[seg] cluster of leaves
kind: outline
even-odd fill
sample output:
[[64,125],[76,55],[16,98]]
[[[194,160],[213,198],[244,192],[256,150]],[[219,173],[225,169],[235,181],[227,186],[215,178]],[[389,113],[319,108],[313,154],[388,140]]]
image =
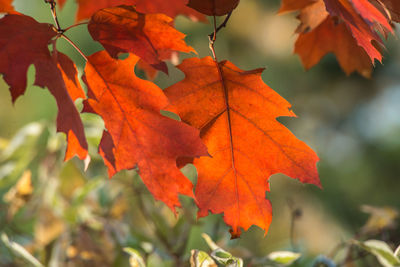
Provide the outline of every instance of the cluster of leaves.
[[384,48],[383,42],[379,34],[386,38],[389,33],[393,33],[393,22],[400,22],[400,5],[399,1],[393,0],[301,0],[297,1],[287,0],[283,0],[280,12],[300,11],[299,17],[300,23],[296,31],[299,35],[295,45],[295,52],[300,56],[304,66],[308,69],[318,63],[323,56],[330,52],[334,53],[340,65],[345,72],[349,74],[355,71],[366,77],[370,77],[375,60],[382,62],[382,56],[381,52]]
[[[227,61],[218,62],[214,52],[214,57],[186,59],[179,67],[187,76],[184,80],[166,89],[164,93],[155,83],[137,78],[133,71],[139,60],[149,69],[167,72],[165,61],[174,51],[195,52],[183,40],[184,35],[172,27],[173,18],[151,12],[162,12],[172,16],[190,10],[184,1],[177,1],[161,10],[158,1],[122,1],[117,4],[137,4],[109,7],[112,3],[105,1],[104,7],[95,1],[79,1],[78,20],[90,17],[88,28],[93,39],[100,42],[105,49],[90,56],[82,55],[87,61],[83,79],[87,87],[87,97],[78,80],[76,67],[68,57],[57,51],[56,41],[62,37],[74,45],[66,35],[69,28],[64,29],[59,26],[54,1],[48,1],[55,19],[55,25],[39,23],[25,15],[11,12],[0,21],[0,40],[2,61],[0,71],[8,84],[14,101],[25,92],[27,68],[33,63],[36,70],[36,85],[48,88],[56,99],[58,107],[57,129],[67,135],[68,144],[65,159],[69,159],[76,155],[82,160],[88,157],[88,148],[81,119],[73,102],[79,98],[85,98],[82,112],[96,113],[102,117],[106,128],[99,146],[99,152],[103,157],[111,176],[123,169],[139,168],[142,179],[155,198],[164,202],[173,210],[180,205],[178,194],[195,197],[199,208],[199,216],[206,216],[208,212],[223,213],[225,222],[232,227],[232,237],[240,236],[240,228],[248,229],[253,223],[267,230],[271,220],[271,206],[264,193],[268,188],[267,178],[274,173],[281,172],[305,182],[319,184],[316,168],[317,156],[312,150],[275,119],[279,116],[294,116],[289,103],[262,82],[261,75],[262,70],[243,71]],[[237,6],[238,1],[190,1],[189,6],[207,15],[225,15]],[[204,156],[193,161],[199,172],[195,195],[193,185],[180,171],[177,164],[182,165],[200,156]],[[162,109],[175,110],[186,124],[159,114]],[[120,53],[130,53],[126,59],[117,59]],[[204,18],[193,10],[191,12],[200,19]],[[212,39],[212,43],[216,39],[217,28]],[[30,47],[24,47],[30,41]]]
[[[57,17],[57,5],[62,8],[65,1],[46,0],[54,18],[54,24],[39,23],[32,18],[14,11],[10,0],[1,1],[0,12],[9,13],[0,20],[0,72],[9,86],[13,102],[26,91],[26,71],[31,64],[36,70],[35,85],[48,89],[56,100],[58,108],[57,130],[66,134],[68,144],[64,160],[77,156],[88,161],[88,146],[80,113],[74,104],[77,99],[84,99],[82,112],[98,114],[106,126],[98,148],[111,177],[120,170],[138,168],[144,183],[155,198],[162,201],[173,210],[181,205],[177,195],[182,194],[195,198],[200,217],[208,215],[209,211],[224,214],[224,220],[231,228],[232,237],[239,237],[242,229],[246,230],[253,224],[267,231],[272,217],[271,203],[264,197],[269,188],[268,178],[274,173],[283,173],[302,182],[320,186],[316,166],[319,157],[306,144],[299,140],[275,118],[282,116],[294,117],[290,104],[264,83],[261,78],[262,69],[244,71],[228,61],[218,61],[214,48],[218,31],[222,29],[240,0],[176,0],[172,1],[152,0],[130,0],[110,1],[78,0],[77,21],[89,19],[87,26],[93,40],[98,41],[106,49],[89,56],[84,55],[78,47],[65,33],[81,23],[62,29]],[[398,20],[399,6],[395,0],[374,1],[360,0],[312,0],[292,1],[284,0],[281,11],[299,10],[301,23],[296,48],[307,68],[315,64],[328,52],[334,52],[346,73],[357,71],[368,77],[375,59],[381,60],[379,49],[382,43],[379,33],[385,36],[393,31],[391,22]],[[185,75],[185,79],[167,88],[164,92],[152,81],[138,78],[133,71],[136,65],[145,70],[150,78],[158,71],[169,72],[165,61],[175,56],[177,52],[196,52],[183,41],[184,35],[173,28],[173,20],[179,13],[197,20],[205,20],[205,15],[214,17],[214,31],[209,37],[212,57],[186,59],[178,67]],[[57,50],[57,40],[66,39],[87,61],[83,77],[86,93],[80,83],[76,66],[68,57]],[[192,184],[178,168],[191,161],[199,172],[195,193]],[[160,110],[169,110],[177,113],[183,122],[163,116]],[[215,16],[228,15],[222,25],[216,26]],[[125,53],[129,54],[124,60],[118,57]]]

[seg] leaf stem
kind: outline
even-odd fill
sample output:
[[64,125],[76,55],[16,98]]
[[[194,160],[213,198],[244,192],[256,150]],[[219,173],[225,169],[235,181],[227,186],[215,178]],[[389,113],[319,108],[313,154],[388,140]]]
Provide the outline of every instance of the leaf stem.
[[51,11],[52,16],[56,26],[57,32],[61,33],[65,32],[64,31],[61,27],[59,23],[56,11],[56,4],[55,0],[45,0],[45,3],[48,3],[50,5]]
[[77,45],[64,34],[60,34],[60,38],[61,37],[65,40],[73,47],[74,47],[77,52],[81,55],[86,62],[88,61],[88,58],[86,56]]
[[69,30],[75,27],[82,25],[88,24],[88,22],[83,22],[75,24],[74,24],[64,29],[63,30],[64,33]]
[[209,47],[212,53],[214,60],[217,61],[214,45],[214,44],[216,40],[217,34],[222,28],[226,27],[227,24],[231,16],[233,11],[229,12],[223,22],[217,27],[216,22],[216,16],[213,16],[213,23],[214,29],[213,33],[212,33],[208,35],[209,41]]

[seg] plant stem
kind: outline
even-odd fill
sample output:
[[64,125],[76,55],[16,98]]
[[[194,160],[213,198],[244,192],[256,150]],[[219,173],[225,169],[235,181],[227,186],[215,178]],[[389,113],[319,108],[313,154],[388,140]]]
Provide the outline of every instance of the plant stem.
[[65,40],[72,46],[73,46],[78,53],[83,57],[85,61],[88,61],[88,58],[86,56],[75,43],[71,40],[64,34],[60,34],[61,37]]
[[82,25],[88,24],[88,22],[80,22],[82,23],[78,23],[70,26],[64,29],[63,28],[63,33],[64,33],[69,30],[75,27]]

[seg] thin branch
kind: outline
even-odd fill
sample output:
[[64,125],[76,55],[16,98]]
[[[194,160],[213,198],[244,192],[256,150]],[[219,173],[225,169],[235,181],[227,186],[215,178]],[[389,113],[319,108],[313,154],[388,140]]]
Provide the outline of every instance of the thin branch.
[[64,33],[69,30],[75,27],[82,25],[88,24],[88,22],[80,22],[82,23],[78,23],[70,26],[64,29],[63,28],[63,33]]
[[214,60],[214,61],[218,62],[215,51],[214,45],[216,38],[217,31],[216,22],[216,18],[214,15],[213,18],[214,32],[208,36],[209,40],[209,47],[212,53]]
[[65,35],[63,34],[58,35],[60,36],[67,41],[70,45],[74,47],[77,52],[83,57],[85,61],[88,61],[88,58],[86,56],[75,43],[71,40]]
[[227,23],[229,20],[231,16],[233,11],[232,11],[228,13],[224,21],[217,27],[216,32],[217,34],[222,28],[226,27]]
[[59,33],[63,33],[63,31],[59,23],[56,11],[56,4],[55,0],[43,0],[50,5],[51,11],[52,16],[56,26],[57,30]]
[[227,23],[229,20],[231,16],[233,11],[232,11],[230,12],[229,12],[223,22],[217,27],[216,22],[216,16],[213,16],[213,25],[214,29],[213,33],[212,33],[208,35],[209,41],[209,47],[212,53],[213,57],[215,61],[218,61],[216,55],[214,45],[215,42],[217,37],[217,33],[223,28],[226,27]]
[[209,35],[211,39],[215,41],[216,37],[216,35],[222,28],[226,27],[227,24],[231,16],[233,11],[229,12],[223,22],[217,27],[216,26],[216,19],[214,15],[214,32],[210,34]]

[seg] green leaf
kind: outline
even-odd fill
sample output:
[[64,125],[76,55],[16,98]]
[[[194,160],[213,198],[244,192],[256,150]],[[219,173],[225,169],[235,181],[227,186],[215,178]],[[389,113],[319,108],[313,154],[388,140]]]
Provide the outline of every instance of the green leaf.
[[130,257],[129,262],[131,267],[146,267],[145,263],[143,259],[138,251],[134,249],[129,247],[125,247],[124,249],[123,247],[124,252],[125,252],[130,255]]
[[300,258],[301,254],[288,251],[278,251],[270,253],[268,256],[267,256],[269,260],[273,261],[272,262],[286,266],[290,265],[291,264],[299,258]]
[[191,250],[190,266],[193,267],[212,267],[217,266],[215,262],[206,252],[198,250]]
[[400,259],[396,257],[394,253],[387,243],[377,240],[367,240],[369,241],[362,242],[354,241],[354,243],[358,245],[362,248],[366,250],[375,256],[381,265],[387,267],[391,267],[400,266]]
[[242,267],[243,265],[243,260],[234,256],[228,252],[224,250],[217,245],[215,243],[207,234],[203,233],[202,236],[204,238],[208,245],[213,251],[212,250],[211,256],[216,262],[225,266],[232,267]]
[[395,256],[400,259],[400,244],[396,249],[394,253]]
[[20,257],[25,260],[31,264],[36,267],[44,267],[44,265],[42,264],[24,248],[24,247],[17,243],[10,240],[9,240],[8,236],[4,233],[1,234],[1,239],[2,241],[15,255]]

